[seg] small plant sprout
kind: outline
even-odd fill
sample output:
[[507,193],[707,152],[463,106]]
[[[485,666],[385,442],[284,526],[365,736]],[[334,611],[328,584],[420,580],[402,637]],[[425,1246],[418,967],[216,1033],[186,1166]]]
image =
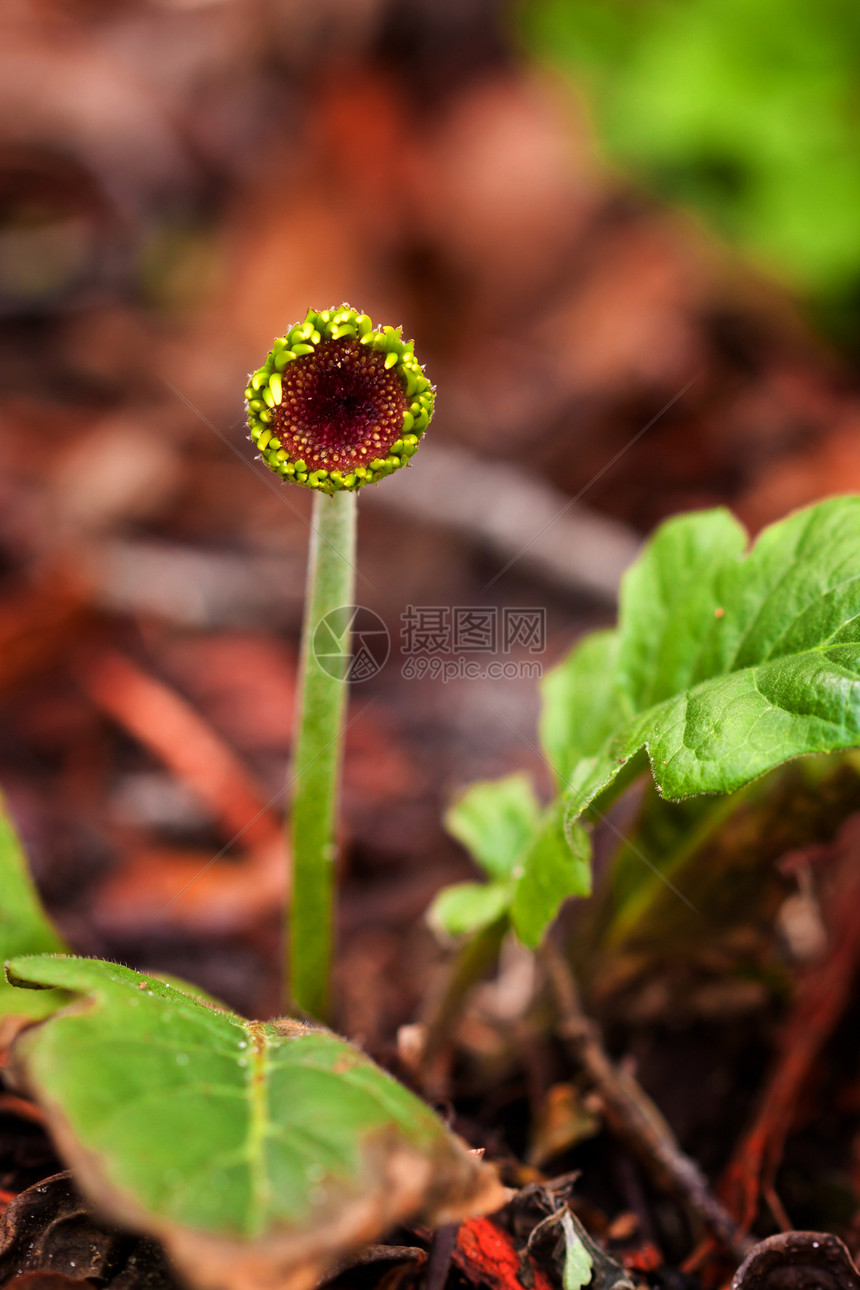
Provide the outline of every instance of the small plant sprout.
[[266,465],[283,479],[315,490],[302,646],[297,729],[294,750],[291,826],[293,882],[289,928],[288,994],[291,1003],[312,1017],[329,1016],[337,794],[350,652],[349,615],[343,615],[339,667],[322,667],[313,650],[314,635],[323,618],[354,603],[356,492],[408,464],[433,414],[434,390],[398,327],[374,328],[370,317],[346,306],[314,311],[276,340],[263,365],[250,377],[246,392],[249,432]]
[[[448,828],[469,849],[488,882],[459,884],[438,895],[431,912],[433,924],[453,936],[485,933],[507,920],[525,945],[538,950],[565,899],[590,894],[591,830],[630,783],[649,769],[661,803],[732,794],[792,759],[860,747],[860,496],[829,498],[766,528],[751,546],[742,525],[724,509],[688,513],[662,523],[622,581],[618,627],[589,634],[544,678],[540,737],[545,760],[556,776],[557,796],[543,811],[527,778],[521,775],[471,786],[448,813]],[[640,868],[649,845],[633,831],[627,846]],[[675,867],[691,849],[690,837],[681,837]],[[726,810],[714,803],[714,822],[721,822]]]

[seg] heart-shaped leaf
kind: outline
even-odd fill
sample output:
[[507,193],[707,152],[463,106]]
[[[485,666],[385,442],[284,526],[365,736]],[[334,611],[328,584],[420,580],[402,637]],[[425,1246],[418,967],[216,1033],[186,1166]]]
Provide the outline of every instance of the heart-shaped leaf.
[[452,803],[445,816],[445,825],[448,831],[463,844],[491,879],[508,880],[521,858],[523,851],[530,843],[541,816],[541,809],[529,777],[521,772],[498,780],[475,783]]
[[[0,798],[0,964],[17,955],[64,952],[66,948],[44,910],[29,874],[27,862],[21,845]],[[12,988],[0,973],[0,1023],[5,1018],[39,1019],[47,1015],[65,1002],[65,996],[53,991],[24,992]]]
[[445,827],[470,853],[475,862],[491,880],[486,883],[465,882],[452,885],[439,893],[428,911],[428,921],[437,933],[455,937],[480,931],[506,915],[510,908],[517,871],[526,848],[531,845],[541,818],[541,809],[528,775],[514,774],[496,781],[474,783],[452,803],[445,815]]
[[587,843],[574,853],[565,834],[564,813],[556,804],[544,813],[527,775],[515,774],[496,781],[475,783],[453,803],[445,818],[446,827],[466,847],[491,880],[486,883],[460,883],[441,891],[427,915],[432,926],[452,936],[478,932],[510,913],[517,928],[528,928],[536,914],[539,919],[547,898],[546,887],[557,895],[587,895],[592,887]]
[[441,1223],[503,1205],[506,1196],[491,1168],[479,1162],[422,1102],[349,1044],[329,1032],[292,1021],[259,1024],[211,1006],[180,989],[113,963],[59,956],[17,958],[8,967],[9,980],[19,986],[64,988],[76,1001],[18,1039],[12,1052],[16,1071],[46,1111],[56,1141],[83,1188],[111,1218],[159,1236],[194,1284],[242,1290],[311,1286],[338,1256],[410,1217]]
[[427,915],[429,925],[443,940],[445,936],[454,938],[475,933],[490,926],[509,913],[513,893],[511,883],[492,881],[487,883],[467,882],[454,884],[440,891],[432,903]]

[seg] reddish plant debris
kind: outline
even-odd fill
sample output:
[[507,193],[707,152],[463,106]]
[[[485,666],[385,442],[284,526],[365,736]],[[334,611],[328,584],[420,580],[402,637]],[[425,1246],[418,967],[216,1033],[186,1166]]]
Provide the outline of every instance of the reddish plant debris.
[[519,1255],[510,1236],[489,1218],[477,1218],[464,1223],[459,1229],[451,1261],[465,1277],[473,1283],[489,1286],[493,1290],[556,1290],[552,1282],[529,1255]]
[[773,1068],[761,1091],[755,1119],[739,1143],[723,1176],[720,1193],[745,1231],[753,1224],[762,1195],[780,1226],[792,1226],[776,1192],[776,1176],[787,1135],[791,1131],[803,1093],[822,1050],[850,1002],[860,962],[860,815],[848,819],[831,847],[809,849],[807,856],[821,866],[826,857],[822,911],[827,932],[827,948],[800,975],[792,1006],[780,1036]]

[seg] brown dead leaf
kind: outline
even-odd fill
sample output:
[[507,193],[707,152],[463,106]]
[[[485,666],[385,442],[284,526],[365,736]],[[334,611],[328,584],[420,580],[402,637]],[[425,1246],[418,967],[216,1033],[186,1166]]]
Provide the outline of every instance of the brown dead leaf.
[[767,1238],[754,1247],[731,1281],[731,1290],[822,1290],[860,1290],[860,1274],[845,1245],[838,1237],[828,1233],[792,1231]]
[[107,1290],[177,1290],[177,1282],[169,1271],[163,1252],[154,1241],[136,1237],[99,1223],[86,1208],[68,1173],[60,1173],[41,1181],[13,1199],[0,1222],[0,1284],[28,1290],[64,1290],[68,1287],[85,1288],[95,1283]]

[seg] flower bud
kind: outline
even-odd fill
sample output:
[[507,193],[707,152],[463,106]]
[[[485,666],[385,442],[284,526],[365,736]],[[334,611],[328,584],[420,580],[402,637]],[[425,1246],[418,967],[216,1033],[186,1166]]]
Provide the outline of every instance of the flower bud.
[[370,318],[346,305],[321,311],[309,310],[305,322],[296,324],[276,340],[263,365],[250,376],[245,393],[250,437],[260,451],[262,460],[282,478],[328,493],[344,489],[354,491],[408,464],[433,414],[435,391],[416,359],[412,342],[403,342],[400,328],[374,328]]

